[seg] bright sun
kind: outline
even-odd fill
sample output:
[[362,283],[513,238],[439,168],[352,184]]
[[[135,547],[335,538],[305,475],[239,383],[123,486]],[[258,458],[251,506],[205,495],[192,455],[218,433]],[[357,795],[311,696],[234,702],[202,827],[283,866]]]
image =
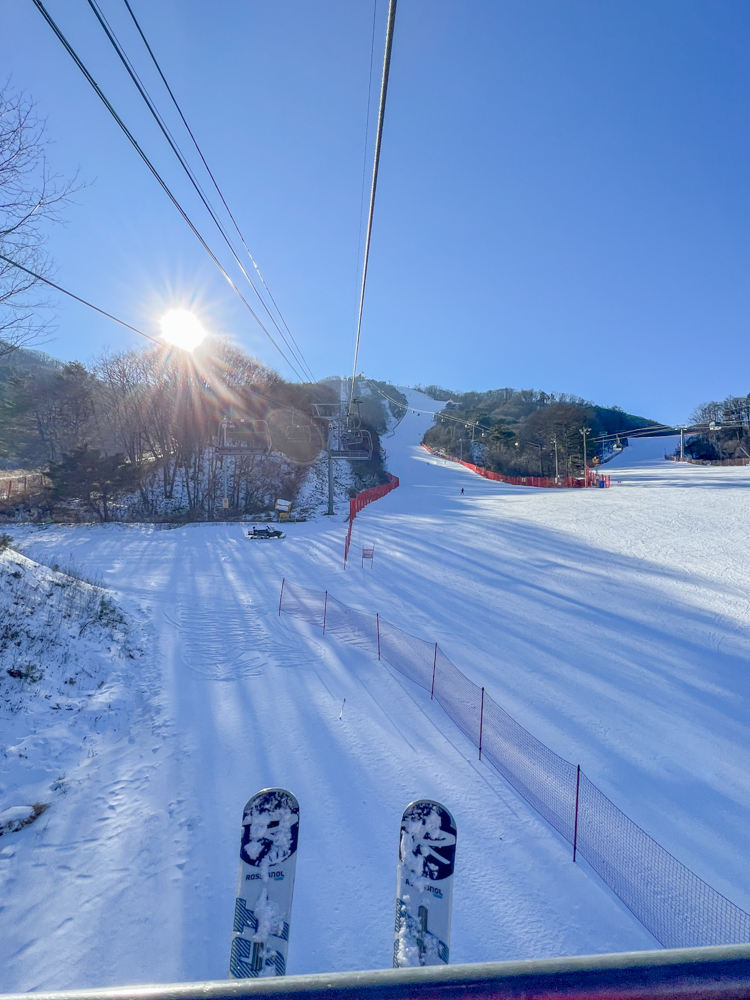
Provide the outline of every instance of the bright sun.
[[163,340],[184,350],[192,351],[201,343],[206,336],[206,332],[194,314],[184,309],[173,309],[166,313],[160,320]]

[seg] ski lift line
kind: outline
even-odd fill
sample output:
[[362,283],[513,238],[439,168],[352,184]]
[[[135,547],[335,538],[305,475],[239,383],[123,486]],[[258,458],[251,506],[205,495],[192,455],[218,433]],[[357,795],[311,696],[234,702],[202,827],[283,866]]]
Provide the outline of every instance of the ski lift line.
[[369,140],[372,88],[372,84],[374,57],[376,26],[377,0],[373,0],[373,13],[370,60],[368,83],[365,138],[363,156],[363,163],[361,191],[357,254],[356,259],[358,271],[361,249],[364,211],[367,162],[367,155]]
[[385,50],[377,126],[372,181],[365,243],[365,247],[355,346],[350,404],[350,409],[353,404],[354,382],[356,375],[368,266],[379,165],[391,58],[397,0],[389,0],[388,17]]
[[294,338],[279,307],[266,283],[222,192],[189,125],[173,92],[170,87],[162,70],[128,1],[123,0],[130,15],[159,74],[182,121],[219,196],[261,281],[276,309],[285,327],[294,341]]
[[136,87],[143,100],[163,134],[224,240],[242,273],[252,288],[265,311],[292,355],[310,380],[315,380],[299,350],[292,347],[271,312],[240,259],[224,227],[210,203],[201,185],[152,99],[106,18],[103,14],[96,0],[87,0],[99,23]]
[[[655,424],[632,430],[623,430],[601,434],[593,435],[591,440],[604,441],[618,438],[631,437],[629,438],[655,436],[660,432],[676,430],[671,425]],[[486,433],[490,429],[480,423],[446,413],[442,411],[431,411],[418,407],[419,412],[470,428],[478,429]],[[405,404],[389,396],[370,380],[364,377],[364,381],[383,397],[395,405],[411,409],[415,409],[408,404]],[[721,426],[727,428],[746,425],[740,424],[734,425],[724,424]],[[708,424],[700,425],[708,428]],[[648,434],[641,433],[647,430]]]
[[306,371],[310,376],[311,381],[316,381],[270,289],[265,281],[234,216],[203,153],[193,132],[190,127],[151,47],[130,5],[129,0],[123,0],[129,14],[180,117],[222,203],[256,272],[259,279],[267,293],[302,362]]
[[468,428],[476,428],[487,432],[488,428],[478,423],[443,413],[443,411],[430,411],[422,407],[413,407],[389,396],[370,380],[363,376],[365,382],[369,385],[384,398],[395,405],[407,409],[417,409],[419,413],[432,416],[462,424]]
[[[680,427],[676,425],[654,424],[632,429],[627,429],[601,434],[592,435],[592,440],[605,441],[621,438],[644,438],[662,436],[667,436],[663,432],[670,432],[679,433]],[[441,411],[430,411],[420,407],[417,411],[445,420],[449,420],[470,428],[477,428],[486,433],[489,429],[485,426],[476,422],[463,419]],[[749,424],[741,423],[725,423],[717,424],[715,428],[711,428],[709,423],[690,425],[685,425],[683,429],[687,433],[698,433],[711,430],[746,428]],[[368,385],[384,398],[395,405],[409,409],[414,409],[409,404],[405,404],[391,397],[365,376],[361,376]]]
[[0,253],[0,260],[15,267],[42,282],[104,316],[147,339],[161,347],[165,346],[164,342],[160,341],[90,302],[78,296],[47,278],[33,271],[5,256]]
[[110,113],[194,234],[226,280],[295,375],[301,381],[306,381],[296,367],[286,356],[250,305],[182,207],[135,138],[124,123],[102,91],[43,4],[40,0],[31,0],[39,11]]

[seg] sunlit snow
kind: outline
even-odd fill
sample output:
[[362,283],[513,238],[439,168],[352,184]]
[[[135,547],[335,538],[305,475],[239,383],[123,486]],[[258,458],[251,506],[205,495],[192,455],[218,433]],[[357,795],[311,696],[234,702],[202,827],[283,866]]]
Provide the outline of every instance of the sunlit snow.
[[[139,649],[133,660],[112,640],[85,636],[77,666],[87,672],[58,711],[14,701],[2,717],[5,756],[0,762],[0,811],[46,801],[50,808],[34,824],[0,838],[0,961],[6,991],[225,978],[227,973],[244,802],[261,787],[286,787],[300,802],[299,850],[288,963],[289,974],[386,967],[392,963],[395,874],[401,812],[415,798],[437,799],[453,812],[458,830],[451,954],[454,963],[634,950],[658,946],[632,915],[513,790],[487,765],[434,701],[370,654],[277,612],[282,577],[383,617],[408,633],[438,644],[456,665],[553,750],[582,767],[613,801],[697,874],[746,910],[750,905],[746,847],[750,797],[750,632],[750,543],[747,530],[750,470],[681,465],[639,455],[646,442],[633,442],[610,468],[611,490],[541,490],[491,483],[418,447],[435,404],[410,391],[411,410],[384,446],[401,487],[357,515],[349,567],[343,569],[344,504],[334,518],[289,525],[280,543],[248,546],[240,524],[208,524],[161,532],[150,526],[16,526],[8,529],[28,557],[50,565],[71,560],[100,578],[126,612]],[[359,546],[376,543],[374,568],[360,569]]]

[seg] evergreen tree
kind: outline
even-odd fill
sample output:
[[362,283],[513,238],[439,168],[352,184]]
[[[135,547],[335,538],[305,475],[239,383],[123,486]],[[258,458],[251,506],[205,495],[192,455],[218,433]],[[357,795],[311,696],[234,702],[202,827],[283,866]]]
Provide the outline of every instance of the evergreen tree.
[[52,482],[53,495],[56,500],[78,500],[83,502],[86,509],[93,513],[102,521],[109,521],[111,504],[124,495],[135,491],[139,485],[141,469],[138,464],[130,462],[121,454],[104,457],[98,449],[91,449],[84,445],[63,456],[60,462],[50,464],[47,474]]

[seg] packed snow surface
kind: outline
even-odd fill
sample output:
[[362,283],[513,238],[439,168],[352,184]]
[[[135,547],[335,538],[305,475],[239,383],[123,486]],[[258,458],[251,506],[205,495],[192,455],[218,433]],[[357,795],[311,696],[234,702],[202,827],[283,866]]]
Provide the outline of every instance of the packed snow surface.
[[[134,659],[111,650],[108,699],[97,687],[79,711],[42,713],[15,702],[0,778],[0,811],[44,801],[50,807],[35,823],[0,838],[0,963],[5,991],[226,978],[244,802],[261,787],[288,787],[300,802],[298,867],[289,948],[288,973],[389,967],[392,955],[395,877],[400,817],[406,804],[421,797],[441,801],[452,811],[458,826],[451,962],[476,962],[652,948],[658,944],[584,864],[572,864],[569,848],[486,763],[435,703],[370,654],[277,612],[282,578],[322,591],[440,646],[456,665],[553,750],[581,766],[614,802],[697,874],[742,907],[750,910],[750,872],[746,863],[750,794],[748,469],[681,465],[654,458],[652,442],[633,441],[610,469],[612,489],[544,490],[497,484],[428,454],[418,443],[438,404],[410,391],[411,410],[384,445],[401,486],[356,517],[349,568],[343,569],[344,516],[287,526],[284,540],[248,541],[242,524],[209,524],[166,531],[122,525],[10,529],[25,556],[47,565],[72,561],[100,579],[148,640]],[[360,568],[361,545],[376,545],[374,568]],[[95,655],[88,631],[79,666]],[[94,697],[110,710],[91,711]]]

